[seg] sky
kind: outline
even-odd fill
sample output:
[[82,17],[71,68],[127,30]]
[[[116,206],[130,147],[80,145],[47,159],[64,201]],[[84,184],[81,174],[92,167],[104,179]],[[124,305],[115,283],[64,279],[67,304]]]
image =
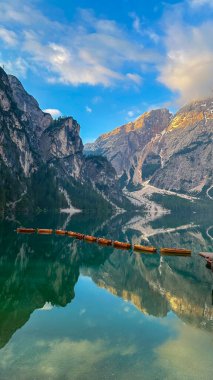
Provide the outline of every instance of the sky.
[[94,141],[99,135],[135,119],[144,112],[158,108],[168,108],[173,112],[191,100],[211,95],[213,90],[213,0],[184,0],[180,1],[140,0],[9,0],[0,2],[0,64],[10,74],[16,75],[29,93],[35,96],[42,110],[49,110],[54,117],[71,115],[81,124],[81,136],[84,143]]

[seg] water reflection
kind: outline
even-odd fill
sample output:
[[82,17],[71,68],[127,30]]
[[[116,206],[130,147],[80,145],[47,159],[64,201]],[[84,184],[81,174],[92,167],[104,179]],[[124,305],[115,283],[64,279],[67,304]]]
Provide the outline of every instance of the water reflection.
[[[90,277],[99,287],[104,288],[113,294],[131,302],[143,313],[158,317],[165,317],[171,310],[185,322],[207,329],[212,330],[213,311],[212,306],[212,274],[205,267],[197,254],[200,250],[206,251],[211,249],[211,240],[206,232],[208,228],[202,224],[202,228],[195,226],[188,228],[174,228],[163,232],[162,225],[146,227],[148,231],[153,233],[143,234],[143,240],[140,235],[144,230],[143,220],[137,215],[120,215],[100,224],[93,216],[78,214],[70,223],[69,227],[79,231],[113,238],[128,239],[139,244],[148,238],[151,244],[159,246],[175,246],[192,248],[193,252],[192,257],[164,257],[139,254],[91,244],[61,236],[17,235],[14,231],[16,223],[6,222],[1,224],[0,291],[0,347],[4,346],[9,340],[15,331],[25,324],[34,310],[42,308],[46,305],[55,305],[63,307],[70,303],[75,295],[74,288],[78,280],[80,272]],[[65,222],[54,217],[46,216],[46,220],[29,221],[30,225],[45,227],[59,227]]]
[[[206,269],[204,262],[197,254],[201,251],[212,251],[212,239],[210,235],[212,222],[206,214],[191,214],[188,220],[169,215],[157,221],[149,222],[138,214],[122,214],[114,216],[107,220],[97,219],[95,214],[76,214],[68,221],[67,228],[84,233],[123,241],[128,240],[135,244],[148,244],[160,247],[179,247],[192,249],[192,257],[180,257],[153,255],[120,250],[88,243],[63,236],[19,235],[14,232],[15,228],[21,225],[36,227],[60,228],[66,223],[66,216],[47,215],[31,220],[22,219],[14,221],[7,221],[0,223],[0,379],[30,379],[32,367],[35,379],[45,378],[54,379],[98,379],[105,378],[140,379],[143,372],[143,379],[182,379],[185,372],[187,379],[199,378],[204,370],[206,379],[211,371],[211,363],[213,320],[212,294],[213,277],[212,272]],[[191,356],[196,357],[197,363],[189,372],[187,365]],[[200,361],[193,346],[200,344]]]

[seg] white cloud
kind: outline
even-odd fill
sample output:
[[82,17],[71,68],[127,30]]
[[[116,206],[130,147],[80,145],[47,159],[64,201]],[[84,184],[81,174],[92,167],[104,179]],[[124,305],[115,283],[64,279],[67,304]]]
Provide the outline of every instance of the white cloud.
[[135,115],[133,111],[128,111],[127,115],[129,115],[127,116],[131,118]]
[[86,309],[84,308],[82,308],[79,313],[80,317],[81,316],[86,313]]
[[137,107],[131,107],[131,109],[127,110],[123,110],[122,114],[123,113],[125,116],[126,114],[126,120],[129,121],[130,119],[134,119],[138,117],[138,115],[142,114],[141,113],[141,109],[140,111]]
[[138,15],[134,12],[133,12],[128,15],[133,19],[133,23],[132,26],[135,31],[143,37],[147,36],[149,39],[155,43],[158,43],[160,38],[156,32],[150,28],[145,27],[142,22]]
[[131,73],[127,73],[127,77],[132,81],[138,85],[139,85],[141,84],[143,79],[142,78],[140,75]]
[[212,94],[213,86],[213,78],[212,74],[213,60],[213,42],[212,38],[213,30],[213,22],[207,22],[197,27],[186,25],[181,21],[176,24],[171,25],[171,23],[167,25],[167,34],[165,39],[166,51],[166,59],[163,65],[160,65],[159,69],[160,69],[159,81],[173,91],[178,93],[180,98],[179,99],[181,103],[186,102],[194,98],[205,97]]
[[193,7],[197,8],[203,6],[208,6],[213,7],[213,0],[189,0],[189,4]]
[[51,114],[52,117],[55,118],[56,118],[62,115],[61,111],[57,109],[44,109],[43,112]]
[[[83,84],[94,85],[100,84],[106,86],[113,86],[118,82],[124,83],[130,78],[125,71],[125,66],[135,65],[141,72],[143,63],[149,63],[154,64],[160,56],[151,50],[144,48],[143,44],[136,42],[132,35],[114,21],[105,19],[96,18],[91,11],[83,10],[79,11],[78,20],[75,24],[63,24],[50,19],[45,16],[38,10],[25,0],[18,4],[13,1],[9,0],[0,4],[0,20],[5,28],[12,23],[16,29],[19,40],[20,50],[25,58],[31,65],[34,69],[43,70],[48,82],[70,84],[75,86]],[[132,81],[138,84],[141,80],[139,74],[132,74]],[[33,18],[28,16],[33,14]]]
[[26,77],[26,74],[29,66],[27,61],[25,60],[21,57],[17,57],[16,59],[12,60],[5,60],[2,58],[2,54],[0,54],[0,66],[4,67],[4,68],[8,74],[12,74],[17,76],[18,77],[22,77],[22,78]]
[[86,112],[91,113],[92,113],[92,109],[88,106],[85,107],[86,111]]
[[[183,324],[173,318],[173,327],[174,331],[170,339],[163,341],[155,350],[155,362],[154,367],[161,369],[163,376],[162,378],[169,379],[174,379],[174,373],[178,373],[178,379],[210,379],[212,376],[212,335],[201,329],[196,328],[193,326]],[[191,362],[191,358],[193,358],[193,364],[189,365]]]
[[[55,380],[60,379],[87,379],[94,378],[94,367],[95,369],[96,378],[102,378],[103,372],[103,364],[107,367],[107,363],[118,356],[120,359],[126,360],[136,354],[137,350],[137,346],[130,343],[127,345],[122,342],[118,345],[114,345],[110,344],[110,340],[93,339],[89,340],[84,339],[76,340],[72,340],[68,338],[62,339],[56,338],[48,339],[48,334],[46,339],[39,338],[33,339],[31,344],[29,345],[29,339],[23,338],[23,345],[28,345],[26,350],[20,350],[20,346],[17,339],[6,347],[1,356],[0,364],[1,378],[7,379],[23,378],[23,372],[25,379],[31,379],[33,370],[33,377],[39,379],[51,379]],[[129,378],[132,371],[132,367],[128,368],[119,368],[120,378]],[[105,368],[106,378],[110,378],[111,374],[110,369]],[[17,361],[23,364],[17,367]]]
[[129,313],[130,311],[130,307],[126,306],[125,306],[123,310],[125,311],[123,312]]
[[[144,61],[148,61],[153,57],[148,53],[141,50],[125,38],[121,38],[116,35],[112,36],[100,33],[88,33],[83,32],[83,35],[75,35],[72,39],[72,44],[66,45],[51,43],[46,44],[39,41],[35,33],[26,32],[25,37],[24,50],[30,54],[35,64],[39,64],[43,66],[56,76],[51,77],[51,82],[56,81],[68,84],[77,85],[85,83],[92,85],[102,84],[106,86],[111,86],[117,81],[125,81],[125,76],[122,72],[122,67],[126,62],[131,61],[140,63]],[[138,84],[141,80],[139,75],[131,74],[128,77]]]
[[26,0],[18,1],[20,0],[9,0],[5,1],[0,1],[0,19],[1,23],[8,23],[9,25],[13,24],[14,27],[19,26],[17,25],[32,27],[38,27],[38,25],[43,28],[46,27],[51,27],[54,33],[54,29],[60,27],[60,25],[57,21],[53,21],[49,19],[40,12],[36,7],[32,5],[32,1]]
[[7,45],[11,46],[15,46],[17,44],[17,40],[15,32],[14,32],[3,27],[0,27],[0,39]]
[[146,31],[146,35],[148,35],[148,36],[154,43],[158,43],[160,39],[159,35],[154,31],[150,29],[147,29]]
[[102,102],[103,100],[101,96],[96,96],[92,98],[92,103],[94,104],[98,104]]
[[133,28],[136,32],[140,34],[141,32],[142,34],[142,30],[141,21],[138,15],[134,12],[130,13],[129,15],[133,20],[133,25],[132,23]]

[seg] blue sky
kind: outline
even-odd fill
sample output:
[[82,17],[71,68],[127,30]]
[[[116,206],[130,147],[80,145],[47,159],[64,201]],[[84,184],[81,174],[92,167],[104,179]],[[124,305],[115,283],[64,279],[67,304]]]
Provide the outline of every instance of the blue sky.
[[179,107],[190,100],[211,95],[213,88],[213,77],[212,73],[213,61],[213,0],[187,0],[181,1],[135,0],[9,0],[0,3],[0,64],[4,66],[6,71],[15,75],[20,79],[24,86],[38,101],[42,109],[50,109],[54,115],[72,115],[81,124],[81,135],[84,142],[92,141],[101,134],[136,118],[145,111],[155,108],[167,107],[174,112]]

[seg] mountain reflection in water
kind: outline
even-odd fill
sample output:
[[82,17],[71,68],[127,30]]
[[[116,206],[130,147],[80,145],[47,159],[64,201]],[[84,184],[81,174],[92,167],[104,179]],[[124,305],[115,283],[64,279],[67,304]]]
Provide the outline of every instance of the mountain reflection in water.
[[[16,222],[5,221],[1,223],[0,258],[0,348],[9,347],[13,334],[28,322],[35,310],[48,310],[55,306],[66,308],[75,299],[75,288],[81,275],[91,279],[94,284],[115,296],[129,302],[144,315],[152,317],[157,317],[163,320],[172,312],[179,320],[197,328],[201,331],[213,332],[213,322],[212,291],[213,277],[212,272],[206,269],[204,262],[198,255],[199,251],[212,251],[212,238],[209,233],[210,225],[206,220],[199,226],[196,220],[187,227],[181,228],[181,220],[178,227],[176,218],[174,229],[170,216],[146,226],[138,215],[131,215],[121,214],[101,223],[92,215],[77,214],[72,217],[67,228],[98,236],[103,236],[124,241],[128,240],[134,243],[149,243],[159,247],[178,247],[192,249],[192,257],[160,257],[160,255],[149,255],[118,250],[111,247],[102,247],[96,244],[90,244],[67,237],[59,236],[18,235],[13,230],[18,226]],[[28,225],[35,227],[42,227],[61,228],[65,222],[62,217],[58,218],[47,215],[41,219],[28,221]],[[125,329],[127,335],[129,326],[126,321]],[[84,305],[82,304],[80,313],[84,313]],[[82,327],[79,320],[79,336]],[[1,349],[0,354],[0,369],[2,369],[1,356]],[[110,314],[111,304],[107,305]],[[100,318],[104,318],[100,310]],[[147,234],[143,233],[146,228]],[[144,239],[140,236],[142,232]]]

